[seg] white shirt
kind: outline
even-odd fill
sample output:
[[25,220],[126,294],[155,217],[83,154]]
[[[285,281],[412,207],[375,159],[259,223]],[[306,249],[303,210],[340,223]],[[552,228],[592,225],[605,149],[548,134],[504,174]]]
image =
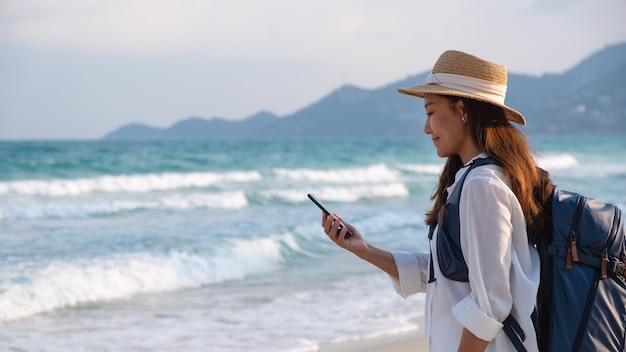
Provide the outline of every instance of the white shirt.
[[[511,312],[526,334],[525,346],[528,351],[537,351],[536,335],[530,316],[534,309],[540,274],[539,256],[535,248],[528,242],[525,221],[521,207],[516,197],[509,187],[500,167],[496,165],[485,165],[473,169],[464,182],[459,205],[461,247],[468,269],[470,282],[459,282],[450,280],[443,276],[438,265],[436,246],[436,229],[431,244],[435,281],[427,285],[429,270],[429,253],[392,252],[399,274],[399,280],[392,279],[396,292],[405,298],[417,292],[426,292],[425,322],[430,351],[457,351],[464,326],[481,340],[491,341],[485,351],[516,351],[502,329],[502,322]],[[462,168],[455,176],[455,184],[448,188],[449,195],[461,177],[468,168]]]

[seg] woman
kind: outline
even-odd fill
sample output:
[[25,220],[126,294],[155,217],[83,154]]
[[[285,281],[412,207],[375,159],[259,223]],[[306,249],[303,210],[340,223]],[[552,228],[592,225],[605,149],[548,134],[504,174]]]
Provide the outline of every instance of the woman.
[[[337,244],[385,271],[391,278],[397,292],[405,298],[415,293],[426,291],[426,331],[431,351],[511,351],[516,349],[503,330],[505,318],[513,315],[526,335],[523,345],[527,351],[537,351],[537,342],[531,316],[539,283],[539,258],[529,234],[539,233],[546,222],[543,210],[552,188],[548,175],[536,166],[526,139],[511,123],[525,124],[524,116],[504,104],[507,79],[506,68],[459,51],[447,51],[441,55],[424,85],[398,90],[402,93],[423,98],[427,117],[423,131],[431,137],[438,156],[447,159],[433,198],[433,207],[426,215],[426,223],[435,229],[440,208],[444,206],[459,179],[471,168],[462,185],[457,216],[445,221],[458,221],[460,246],[465,263],[467,282],[450,279],[442,274],[437,251],[439,231],[435,230],[431,242],[431,253],[389,252],[367,244],[357,229],[348,224],[339,231],[339,215],[323,216],[323,226],[327,235]],[[497,163],[470,168],[472,161],[489,157]],[[354,235],[346,239],[347,227]]]

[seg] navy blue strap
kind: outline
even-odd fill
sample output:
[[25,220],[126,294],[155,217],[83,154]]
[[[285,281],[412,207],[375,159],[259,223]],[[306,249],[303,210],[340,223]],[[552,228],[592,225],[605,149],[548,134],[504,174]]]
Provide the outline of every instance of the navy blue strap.
[[[430,260],[429,267],[429,276],[428,283],[432,283],[432,282],[436,281],[435,275],[434,274],[433,261],[432,250],[430,250],[430,254],[429,259]],[[436,222],[435,222],[430,225],[428,238],[430,239],[431,241],[436,227]],[[430,242],[429,244],[429,249],[430,247]]]
[[[461,192],[466,178],[469,174],[471,170],[479,166],[493,164],[497,165],[498,161],[489,157],[484,158],[477,158],[467,165],[462,167],[468,169],[457,182],[457,184],[447,200],[446,205],[441,206],[436,217],[436,221],[430,224],[428,237],[431,242],[437,226],[444,227],[455,224],[448,224],[448,219],[444,219],[444,214],[448,212],[448,207],[453,203],[459,205]],[[459,246],[458,251],[454,251],[460,254],[460,258],[454,258],[461,264],[458,271],[458,275],[453,277],[446,275],[447,271],[443,270],[445,277],[458,281],[468,282],[468,270]],[[452,236],[456,235],[457,243],[459,238],[458,213],[458,208],[454,211],[450,210],[454,213],[453,216],[457,219],[455,229],[450,229]],[[434,274],[432,250],[430,256],[430,267],[428,284],[437,281]],[[441,263],[443,256],[438,256],[440,268],[449,267]],[[446,240],[442,243],[448,243]],[[438,245],[440,243],[438,239]]]
[[[580,263],[597,268],[602,268],[602,258],[593,256],[587,255],[583,253],[578,253],[578,263]],[[625,263],[620,261],[610,261],[607,266],[607,271],[613,273],[618,276],[624,277]],[[568,249],[551,245],[550,245],[547,251],[549,255],[563,257],[561,258],[566,258]]]
[[526,337],[523,330],[519,324],[511,314],[503,322],[503,329],[506,334],[516,349],[517,352],[525,352],[527,351],[523,344]]

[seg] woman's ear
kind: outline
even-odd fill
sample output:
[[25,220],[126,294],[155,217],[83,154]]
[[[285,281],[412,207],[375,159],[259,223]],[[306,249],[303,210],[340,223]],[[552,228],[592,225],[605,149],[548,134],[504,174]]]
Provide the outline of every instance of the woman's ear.
[[466,111],[463,100],[461,99],[455,103],[455,111],[461,119],[463,123],[466,123],[468,118],[466,112]]

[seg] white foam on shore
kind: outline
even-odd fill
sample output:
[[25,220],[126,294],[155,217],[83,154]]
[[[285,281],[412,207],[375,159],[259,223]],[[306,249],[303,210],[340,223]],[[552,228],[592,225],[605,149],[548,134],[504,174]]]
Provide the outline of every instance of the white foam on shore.
[[[247,335],[245,339],[255,342],[246,346],[258,346],[257,351],[316,351],[320,343],[334,343],[344,341],[354,341],[420,329],[423,318],[424,295],[419,294],[407,301],[396,294],[387,276],[379,273],[359,276],[348,276],[329,285],[325,283],[322,287],[281,295],[269,302],[237,312],[236,323],[254,332]],[[276,338],[272,340],[263,332],[273,332]],[[292,322],[287,328],[284,321]],[[259,316],[264,318],[259,322]]]
[[25,180],[0,182],[0,194],[38,196],[73,196],[91,193],[113,193],[118,192],[145,193],[149,192],[211,186],[227,183],[243,183],[259,181],[263,178],[258,171],[234,171],[221,173],[211,172],[181,173],[144,174],[132,175],[108,175],[92,178],[60,179],[44,180]]
[[[332,282],[322,281],[308,288],[277,290],[273,287],[266,291],[260,286],[240,287],[241,291],[254,287],[253,300],[241,300],[242,295],[236,292],[226,296],[213,297],[211,289],[189,290],[172,294],[153,295],[148,299],[151,307],[147,311],[138,298],[135,305],[117,302],[99,309],[82,311],[78,322],[64,315],[56,316],[52,315],[5,325],[8,339],[0,339],[0,348],[11,349],[19,345],[30,350],[71,350],[144,351],[220,351],[297,352],[318,350],[320,345],[345,341],[361,341],[376,337],[423,329],[423,294],[418,294],[407,301],[395,293],[388,278],[383,274],[377,274],[351,275]],[[36,335],[36,339],[20,344],[20,337]],[[127,310],[117,311],[121,305]]]

